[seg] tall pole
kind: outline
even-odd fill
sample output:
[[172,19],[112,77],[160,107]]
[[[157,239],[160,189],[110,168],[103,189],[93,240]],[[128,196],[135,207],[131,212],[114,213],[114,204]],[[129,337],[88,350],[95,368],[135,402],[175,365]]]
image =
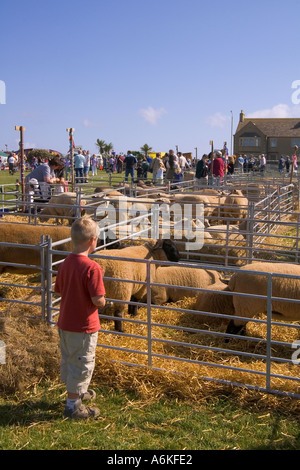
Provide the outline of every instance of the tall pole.
[[74,165],[74,161],[73,142],[73,132],[76,130],[73,128],[69,128],[65,130],[68,132],[69,132],[69,142],[70,162],[70,166],[71,184],[72,192],[74,192],[75,188],[75,182]]
[[[22,200],[24,203],[25,199],[25,174],[24,155],[24,148],[23,133],[26,129],[25,127],[21,126],[15,126],[15,130],[19,131],[20,133],[20,140],[19,145],[21,162],[20,175],[21,184],[22,196]],[[24,206],[23,209],[24,211]]]
[[233,155],[233,112],[231,111],[230,110],[231,114],[231,155]]
[[212,186],[213,183],[213,172],[214,156],[214,145],[213,140],[210,141],[211,149],[211,157],[210,174],[210,182]]

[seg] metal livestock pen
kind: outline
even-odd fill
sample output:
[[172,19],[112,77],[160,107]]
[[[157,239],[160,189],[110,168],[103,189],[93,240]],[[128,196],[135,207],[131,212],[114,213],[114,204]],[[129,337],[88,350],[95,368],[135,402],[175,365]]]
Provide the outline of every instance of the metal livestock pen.
[[[234,337],[229,344],[224,341],[228,336],[223,327],[232,317],[216,312],[195,311],[191,305],[176,304],[156,305],[151,303],[151,287],[156,285],[155,280],[151,279],[151,267],[159,263],[153,260],[127,259],[128,263],[145,263],[148,274],[146,280],[139,283],[145,284],[148,293],[146,303],[131,300],[131,304],[138,305],[140,312],[138,318],[130,318],[126,316],[123,320],[126,326],[126,333],[119,333],[110,328],[114,316],[101,314],[102,328],[100,334],[99,348],[118,352],[118,358],[111,358],[129,366],[149,368],[160,370],[171,370],[175,373],[183,373],[187,370],[198,375],[201,380],[211,380],[224,384],[245,387],[255,390],[300,398],[299,387],[298,335],[300,327],[299,323],[275,322],[271,318],[272,304],[277,295],[272,290],[272,273],[263,273],[267,278],[267,318],[250,318],[249,324],[258,326],[258,331],[245,337]],[[281,261],[298,262],[299,230],[299,217],[295,222],[285,218],[291,210],[289,188],[283,192],[276,191],[268,197],[268,203],[261,207],[262,203],[252,204],[247,221],[248,225],[245,235],[247,256],[242,261],[246,265],[257,259],[264,259],[270,255],[282,256]],[[59,309],[59,298],[53,291],[53,280],[60,262],[52,262],[52,257],[60,242],[53,243],[49,237],[44,237],[36,248],[41,253],[41,265],[37,268],[41,275],[41,301],[36,303],[20,299],[11,301],[18,303],[34,304],[41,308],[41,318],[46,318],[49,323],[54,326]],[[213,256],[205,261],[196,253],[198,259],[192,261],[188,256],[179,263],[159,262],[160,265],[181,266],[197,269],[214,269],[221,273],[223,280],[227,279],[240,268],[231,263],[230,258],[223,256],[223,263],[216,262]],[[268,237],[284,239],[284,234],[276,235],[281,226],[290,227],[292,234],[285,238],[293,241],[293,246],[282,250],[282,243],[274,241],[268,253]],[[134,233],[141,241],[149,235],[147,228],[144,233]],[[101,251],[92,256],[99,259],[106,256],[107,251]],[[282,338],[280,332],[282,328],[287,332],[288,341]],[[191,289],[195,295],[207,289]],[[120,282],[124,279],[111,279],[110,282]],[[282,299],[286,301],[300,302],[296,299]],[[234,294],[249,297],[257,297],[247,294]],[[1,278],[1,286],[15,284],[2,282]],[[175,285],[180,292],[183,286]],[[227,234],[228,240],[231,235],[228,228]],[[129,234],[130,243],[135,242]],[[2,244],[10,248],[12,244]],[[222,295],[230,295],[225,290]],[[116,299],[107,299],[108,303]],[[61,252],[65,257],[68,252]],[[225,249],[229,247],[226,241]],[[162,288],[168,285],[160,284]],[[7,299],[1,297],[4,303]],[[110,226],[106,230],[115,228]]]

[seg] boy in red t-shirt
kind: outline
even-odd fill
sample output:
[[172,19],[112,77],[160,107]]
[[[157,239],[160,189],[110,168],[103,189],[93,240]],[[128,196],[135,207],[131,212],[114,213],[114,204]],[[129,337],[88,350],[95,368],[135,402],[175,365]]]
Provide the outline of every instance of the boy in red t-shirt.
[[87,256],[96,249],[99,232],[99,226],[90,218],[79,218],[73,224],[71,230],[71,236],[73,244],[73,251],[58,268],[54,291],[61,294],[60,312],[57,324],[60,338],[61,358],[60,373],[62,381],[66,384],[67,392],[67,399],[64,416],[75,419],[83,419],[99,416],[98,408],[85,406],[82,401],[95,398],[95,392],[88,389],[95,365],[95,353],[100,325],[98,313],[98,309],[105,306],[105,290],[103,282],[103,271],[99,264]]

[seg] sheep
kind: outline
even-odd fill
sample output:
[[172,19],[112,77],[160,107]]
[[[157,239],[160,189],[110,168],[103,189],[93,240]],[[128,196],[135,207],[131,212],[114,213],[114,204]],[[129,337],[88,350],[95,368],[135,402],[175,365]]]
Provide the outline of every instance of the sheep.
[[123,196],[125,195],[121,192],[115,189],[107,187],[96,187],[94,190],[94,194],[91,196],[94,197],[101,198],[105,196],[108,197],[116,197]]
[[220,203],[225,202],[225,197],[221,195],[196,193],[179,193],[173,194],[170,198],[170,202],[173,203],[180,205],[178,206],[191,205],[192,207],[192,216],[193,218],[197,217],[198,207],[203,205],[203,212],[205,217],[208,218],[214,213],[219,211]]
[[[206,287],[205,291],[202,291],[198,293],[196,302],[195,303],[193,309],[200,312],[205,312],[221,314],[228,315],[234,315],[233,299],[233,295],[228,293],[229,291],[228,285],[220,279],[214,283]],[[225,294],[222,292],[226,292]]]
[[[40,253],[38,249],[21,247],[21,245],[36,245],[40,244],[42,235],[49,235],[53,242],[64,240],[64,243],[54,249],[62,251],[71,251],[72,247],[71,240],[67,241],[71,235],[71,231],[70,227],[63,227],[40,225],[33,225],[13,223],[0,222],[0,242],[17,244],[15,247],[0,245],[0,262],[13,263],[36,266],[40,266],[41,262]],[[26,274],[39,271],[38,269],[32,268],[10,266],[0,265],[0,273],[9,272],[11,273]],[[54,256],[54,261],[62,257]]]
[[[122,318],[126,310],[128,302],[133,299],[139,300],[144,299],[147,292],[146,284],[140,284],[132,282],[126,282],[126,280],[138,281],[146,283],[147,279],[147,268],[144,262],[140,263],[134,260],[142,259],[179,262],[179,254],[174,243],[170,240],[155,240],[149,239],[144,245],[132,246],[117,250],[112,250],[104,255],[110,258],[101,258],[101,256],[94,259],[103,269],[104,284],[107,298],[115,299],[112,306],[113,316]],[[115,331],[123,332],[123,322],[120,320],[115,320]],[[133,315],[137,314],[137,309],[135,305],[134,308],[128,308],[128,312]],[[131,259],[132,261],[123,261],[119,259],[110,259],[111,256]],[[152,277],[155,271],[156,267],[153,263],[151,267]],[[124,280],[124,282],[119,280],[115,281],[106,278],[115,278]],[[118,303],[119,299],[126,303]]]
[[193,171],[184,171],[183,176],[183,180],[185,181],[189,181],[194,180],[195,176],[195,172]]
[[[138,198],[123,196],[121,197],[111,198],[107,198],[107,202],[109,205],[106,210],[109,212],[109,218],[111,223],[122,222],[141,216],[145,216],[144,217],[135,222],[131,222],[130,226],[123,225],[118,228],[118,233],[122,236],[133,229],[135,230],[134,226],[138,225],[140,230],[144,230],[144,237],[148,237],[147,230],[151,227],[152,213],[157,207],[161,213],[169,215],[169,206],[165,203],[169,200],[165,198],[159,198],[155,199],[149,198]],[[150,218],[150,224],[148,223]]]
[[[176,302],[186,297],[197,297],[197,291],[190,288],[204,288],[219,281],[221,277],[217,271],[204,269],[180,266],[162,266],[157,268],[153,282],[157,284],[166,284],[169,286],[153,285],[151,288],[151,299],[153,304],[160,305],[169,302]],[[183,289],[174,286],[187,287]]]
[[249,201],[257,202],[263,198],[266,193],[266,189],[264,185],[256,183],[248,183],[246,187],[243,191],[243,195],[247,197]]
[[[66,193],[62,193],[57,195],[53,195],[47,204],[45,204],[40,212],[39,219],[43,222],[47,222],[51,218],[56,218],[58,223],[59,218],[61,222],[67,217],[69,225],[72,225],[74,218],[76,215],[76,193],[72,192],[68,192]],[[85,205],[85,201],[81,199],[81,205]],[[82,210],[81,206],[79,210]]]
[[[234,293],[241,293],[258,295],[263,296],[267,296],[267,276],[258,272],[286,274],[296,276],[300,276],[300,266],[294,264],[282,263],[257,262],[248,266],[241,267],[239,271],[233,274],[228,283],[228,289]],[[234,316],[251,318],[258,314],[267,314],[267,299],[263,299],[257,298],[233,295]],[[272,296],[289,299],[299,299],[300,287],[300,279],[283,277],[272,276]],[[300,321],[300,312],[299,305],[296,303],[272,299],[272,318],[281,320],[296,321]],[[246,335],[246,325],[249,320],[234,319],[229,322],[226,332],[232,334]]]
[[231,223],[239,223],[240,220],[246,218],[248,213],[248,199],[243,195],[242,191],[238,190],[233,190],[229,195],[225,197],[221,207],[221,217],[231,219]]
[[[185,240],[176,240],[176,245],[180,252],[189,251],[188,256],[189,259],[194,259],[204,261],[212,262],[220,264],[224,264],[225,257],[227,260],[229,265],[239,265],[244,264],[247,254],[245,238],[238,228],[234,231],[231,227],[227,234],[227,226],[213,226],[211,227],[206,227],[203,234],[203,245],[199,247],[193,244],[187,245]],[[187,249],[190,245],[191,249]]]

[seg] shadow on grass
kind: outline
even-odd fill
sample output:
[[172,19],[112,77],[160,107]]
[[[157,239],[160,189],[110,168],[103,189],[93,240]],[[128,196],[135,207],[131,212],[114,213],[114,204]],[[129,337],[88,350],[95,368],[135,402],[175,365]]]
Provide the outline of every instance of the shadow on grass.
[[63,418],[63,407],[61,403],[50,403],[44,400],[35,402],[31,401],[23,401],[18,404],[5,404],[0,405],[0,426],[4,427],[13,425],[22,426],[26,426],[38,423],[58,420]]

